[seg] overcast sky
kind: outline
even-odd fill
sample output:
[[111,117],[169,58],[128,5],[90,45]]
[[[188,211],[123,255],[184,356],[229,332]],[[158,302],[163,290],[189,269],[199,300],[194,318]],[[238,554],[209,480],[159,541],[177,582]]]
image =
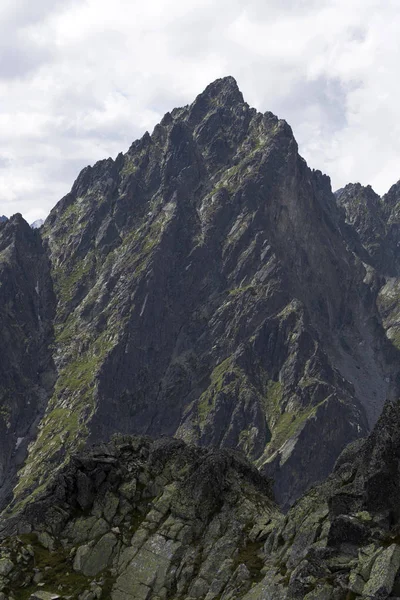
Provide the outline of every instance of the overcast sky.
[[95,161],[127,150],[132,141],[154,127],[166,111],[192,101],[213,79],[227,75],[234,75],[247,102],[261,111],[270,110],[291,124],[302,154],[311,166],[330,174],[334,190],[352,180],[371,185],[381,194],[400,178],[400,0],[111,0],[0,0],[0,215],[21,212],[29,222],[44,216],[69,189],[81,168]]

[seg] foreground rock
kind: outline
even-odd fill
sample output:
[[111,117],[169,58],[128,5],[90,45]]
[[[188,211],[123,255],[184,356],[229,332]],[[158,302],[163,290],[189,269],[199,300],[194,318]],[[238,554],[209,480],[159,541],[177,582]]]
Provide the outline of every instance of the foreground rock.
[[102,597],[123,600],[169,598],[235,598],[250,589],[253,583],[262,577],[262,548],[266,530],[279,515],[271,496],[270,483],[238,453],[189,447],[179,440],[120,437],[115,443],[94,448],[92,452],[75,457],[68,468],[63,471],[45,495],[3,524],[2,557],[0,561],[0,588],[6,596],[44,600],[69,597],[91,600]]
[[54,597],[88,600],[107,598],[114,600],[304,600],[394,600],[400,594],[400,513],[398,501],[400,490],[400,402],[388,404],[369,438],[354,442],[342,453],[331,476],[300,499],[286,515],[281,514],[272,500],[270,483],[240,454],[229,450],[210,450],[187,446],[181,441],[163,438],[156,441],[142,437],[119,437],[111,444],[101,446],[73,458],[69,467],[60,473],[52,488],[18,514],[3,522],[0,567],[0,584],[5,598],[48,600]]

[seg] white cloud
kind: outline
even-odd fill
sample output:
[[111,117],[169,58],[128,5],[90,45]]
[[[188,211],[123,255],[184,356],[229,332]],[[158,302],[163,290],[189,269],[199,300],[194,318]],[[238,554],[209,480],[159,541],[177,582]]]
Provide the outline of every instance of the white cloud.
[[190,101],[216,77],[234,74],[247,101],[262,111],[271,110],[291,123],[302,153],[311,166],[329,173],[335,188],[356,180],[373,185],[381,194],[400,178],[400,84],[398,80],[400,17],[398,0],[345,0],[246,0],[149,0],[142,4],[127,0],[35,0],[2,0],[0,14],[0,215],[20,211],[31,220],[44,216],[72,184],[79,171],[85,165],[127,149],[132,141],[154,125],[166,111]]

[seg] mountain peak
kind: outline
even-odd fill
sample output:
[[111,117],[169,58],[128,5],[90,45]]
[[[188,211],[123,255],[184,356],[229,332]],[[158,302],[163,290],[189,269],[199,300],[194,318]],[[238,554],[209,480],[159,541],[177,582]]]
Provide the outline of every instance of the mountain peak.
[[42,219],[38,219],[31,223],[31,228],[36,229],[40,228],[44,223],[44,220]]
[[192,125],[200,123],[209,111],[217,107],[233,108],[239,106],[244,105],[244,101],[243,96],[239,89],[235,79],[230,76],[216,80],[207,86],[203,92],[197,96],[195,100],[190,107],[190,115],[189,120]]
[[200,96],[206,96],[212,99],[218,98],[226,104],[230,105],[244,102],[243,96],[234,77],[229,76],[218,79],[208,85]]

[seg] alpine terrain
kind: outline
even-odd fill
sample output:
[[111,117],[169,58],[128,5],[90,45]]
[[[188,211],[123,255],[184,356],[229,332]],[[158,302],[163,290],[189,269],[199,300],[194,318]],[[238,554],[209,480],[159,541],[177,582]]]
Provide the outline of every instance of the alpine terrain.
[[333,194],[328,176],[309,168],[300,155],[290,126],[269,112],[262,114],[247,105],[232,76],[211,83],[191,104],[166,114],[154,130],[133,143],[127,152],[86,167],[43,224],[30,227],[19,214],[0,222],[0,534],[0,600],[110,599],[115,600],[268,600],[293,599],[322,600],[382,599],[400,597],[400,181],[382,199],[369,187],[351,184]]

